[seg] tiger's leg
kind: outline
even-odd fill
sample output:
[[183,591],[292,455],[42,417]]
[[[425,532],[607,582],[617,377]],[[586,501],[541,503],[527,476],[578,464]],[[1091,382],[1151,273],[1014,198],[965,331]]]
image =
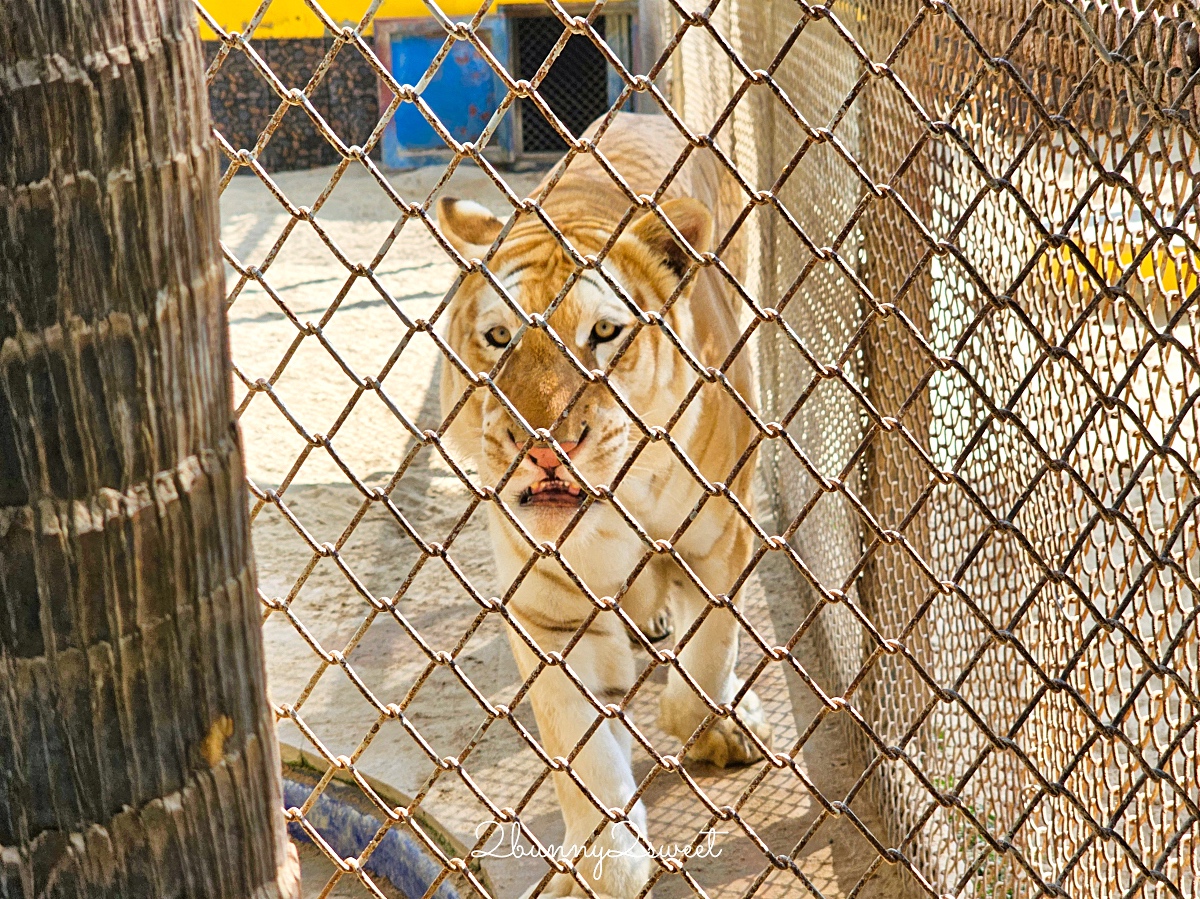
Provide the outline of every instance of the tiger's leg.
[[[580,876],[601,896],[630,899],[638,894],[651,874],[651,858],[626,825],[609,825],[585,851],[584,845],[603,817],[597,808],[566,773],[554,773],[554,782],[565,825],[563,856],[568,860],[583,850],[586,854],[575,863]],[[597,618],[566,657],[566,664],[602,704],[619,703],[633,683],[633,665],[627,635],[615,616],[607,613]],[[559,667],[546,667],[539,673],[529,692],[543,747],[551,757],[567,758],[601,714]],[[625,808],[637,787],[631,769],[631,735],[619,722],[604,719],[571,762],[571,769],[604,808]],[[516,616],[542,651],[559,650],[576,630],[536,626],[516,612]],[[537,656],[510,627],[509,638],[521,676],[526,679],[537,666]],[[587,895],[570,875],[556,875],[540,895],[550,897]],[[647,813],[640,799],[629,812],[629,820],[645,838]]]
[[[731,702],[744,684],[735,674],[739,625],[728,609],[713,608],[678,655],[680,665],[712,701],[719,705]],[[688,752],[688,758],[703,760],[722,767],[749,763],[761,757],[758,749],[743,730],[730,718],[719,718],[712,722]],[[686,743],[711,710],[673,666],[660,701],[660,727]],[[697,558],[687,558],[688,564],[711,593],[728,591],[751,555],[748,531],[733,528],[732,540]],[[672,578],[671,602],[677,640],[683,637],[710,602],[677,567]],[[737,714],[747,728],[770,747],[772,731],[756,693],[748,690],[736,707]]]

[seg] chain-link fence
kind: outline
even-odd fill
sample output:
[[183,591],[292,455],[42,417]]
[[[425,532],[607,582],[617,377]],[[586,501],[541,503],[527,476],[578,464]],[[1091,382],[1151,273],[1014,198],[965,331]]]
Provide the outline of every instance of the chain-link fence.
[[[371,45],[378,2],[348,25],[307,4],[333,37],[307,82],[279,81],[253,33],[268,4],[250,11],[242,34],[221,30],[209,80],[238,57],[274,90],[279,108],[251,147],[227,143],[226,204],[244,172],[275,219],[225,214],[236,375],[240,382],[275,702],[282,729],[328,770],[290,817],[348,875],[379,896],[368,862],[391,830],[411,833],[440,865],[425,892],[506,893],[496,872],[557,895],[1195,896],[1200,870],[1196,582],[1200,578],[1197,150],[1200,11],[1190,2],[804,2],[780,0],[639,3],[634,68],[605,39],[606,3],[576,7],[549,0],[518,55],[499,56],[478,33],[502,8],[454,19],[427,1],[446,38],[419,84],[398,84]],[[423,88],[463,45],[484,57],[499,80],[501,103],[476,141],[456,141],[422,97]],[[375,70],[386,102],[367,144],[349,147],[312,104],[324,79],[348,59]],[[388,175],[370,157],[399,105],[413,103],[454,153],[450,166],[420,177]],[[301,198],[259,163],[281,120],[302,113],[339,156]],[[307,817],[333,776],[357,781],[381,825],[346,859]],[[482,152],[518,106],[524,135],[570,149],[542,181],[498,170]],[[560,67],[597,67],[621,89],[587,137],[583,104],[542,95]],[[383,801],[364,773],[384,769],[402,759],[406,806]],[[375,228],[350,229],[346,184],[382,204]],[[604,414],[623,423],[609,468],[590,458]],[[490,850],[506,829],[533,854],[519,863]],[[466,182],[499,220],[472,206],[437,204]],[[463,840],[460,852],[431,836],[422,814],[434,814]],[[684,724],[658,729],[660,702],[692,705]],[[745,768],[716,771],[721,752],[751,760]],[[631,98],[658,119],[617,116]],[[294,249],[303,264],[284,277],[279,261]],[[564,863],[542,849],[576,840]],[[605,679],[600,656],[629,670]],[[338,716],[359,703],[361,729]],[[559,511],[532,510],[538,493]],[[683,509],[664,525],[658,506]]]

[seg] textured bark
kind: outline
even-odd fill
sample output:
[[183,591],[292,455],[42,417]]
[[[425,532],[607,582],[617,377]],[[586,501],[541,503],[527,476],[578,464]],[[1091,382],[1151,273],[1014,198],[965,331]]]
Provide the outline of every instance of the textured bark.
[[0,6],[0,803],[0,897],[277,897],[286,843],[281,821],[278,756],[269,713],[238,436],[231,418],[216,187],[218,173],[193,6],[183,0],[9,0]]

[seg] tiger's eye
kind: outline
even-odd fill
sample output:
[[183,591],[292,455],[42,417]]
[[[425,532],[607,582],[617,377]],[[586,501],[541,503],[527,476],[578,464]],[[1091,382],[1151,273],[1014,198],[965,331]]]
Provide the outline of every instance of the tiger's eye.
[[506,347],[511,342],[511,334],[508,328],[501,326],[495,326],[484,333],[485,339],[489,345],[498,348]]
[[591,341],[593,345],[610,341],[616,337],[623,331],[623,327],[606,320],[600,320],[593,328],[591,334]]

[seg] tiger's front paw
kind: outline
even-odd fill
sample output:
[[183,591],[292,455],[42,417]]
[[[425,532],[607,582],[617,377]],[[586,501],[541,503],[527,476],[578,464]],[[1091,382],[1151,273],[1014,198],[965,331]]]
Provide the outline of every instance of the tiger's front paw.
[[[607,878],[610,882],[589,884],[597,899],[633,899],[638,896],[650,872],[646,865],[635,865],[636,870],[623,872],[634,876]],[[538,892],[536,883],[522,894],[520,899],[575,899],[589,896],[575,879],[568,875],[556,874],[542,891]],[[642,899],[654,899],[652,891]]]
[[[638,626],[649,641],[656,644],[661,642],[674,633],[673,621],[669,607],[664,605],[644,622],[638,622]],[[630,635],[630,642],[635,649],[641,645]]]
[[[761,753],[744,729],[728,717],[713,721],[688,750],[686,758],[695,761],[704,761],[722,768],[749,764],[761,758]],[[753,691],[748,691],[735,708],[743,724],[768,747],[772,747],[772,728],[767,720],[760,700]],[[690,738],[699,722],[690,723],[677,714],[680,706],[670,702],[664,693],[659,725],[685,742]]]
[[[548,886],[535,896],[536,885],[522,894],[521,899],[574,899],[588,895],[576,886],[577,892],[555,892],[552,886]],[[624,899],[624,897],[616,896],[606,893],[593,890],[596,899]],[[652,899],[652,894],[648,894],[644,899]]]

